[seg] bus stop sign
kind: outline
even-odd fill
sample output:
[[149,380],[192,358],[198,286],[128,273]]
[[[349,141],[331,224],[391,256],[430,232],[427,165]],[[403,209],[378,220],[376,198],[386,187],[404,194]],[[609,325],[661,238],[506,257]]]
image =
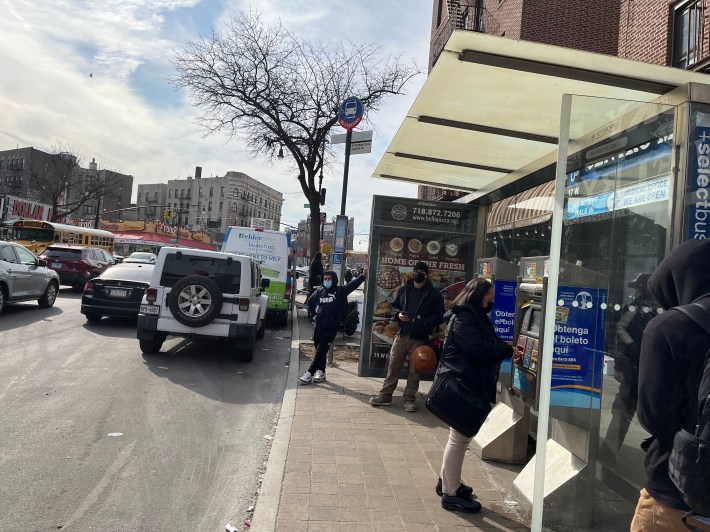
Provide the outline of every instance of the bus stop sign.
[[338,121],[341,126],[347,130],[352,130],[359,124],[362,119],[363,113],[363,104],[358,98],[351,96],[343,101],[340,106],[338,116]]

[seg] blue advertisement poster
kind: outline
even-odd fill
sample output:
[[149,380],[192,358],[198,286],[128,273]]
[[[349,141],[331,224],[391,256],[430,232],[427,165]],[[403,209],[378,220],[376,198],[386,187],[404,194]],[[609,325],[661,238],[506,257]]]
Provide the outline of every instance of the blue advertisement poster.
[[[517,284],[516,281],[500,280],[494,280],[494,287],[495,292],[494,305],[491,315],[496,332],[502,340],[512,343],[514,335],[514,324],[516,300],[515,292]],[[500,371],[501,374],[511,373],[511,361],[508,359],[501,364]]]
[[605,311],[607,300],[607,293],[605,289],[596,289],[560,286],[558,292],[558,305],[556,309],[554,350],[551,389],[551,406],[594,408],[599,410],[601,402],[602,373],[604,356]]

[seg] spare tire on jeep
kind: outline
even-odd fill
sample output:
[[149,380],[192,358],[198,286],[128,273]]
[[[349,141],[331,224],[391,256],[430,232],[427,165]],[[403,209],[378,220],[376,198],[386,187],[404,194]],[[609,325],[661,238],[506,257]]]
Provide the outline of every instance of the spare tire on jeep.
[[189,275],[176,282],[171,291],[168,298],[168,306],[174,318],[183,325],[194,327],[202,327],[212,322],[218,315],[221,310],[223,301],[222,292],[218,284],[210,278],[197,275]]

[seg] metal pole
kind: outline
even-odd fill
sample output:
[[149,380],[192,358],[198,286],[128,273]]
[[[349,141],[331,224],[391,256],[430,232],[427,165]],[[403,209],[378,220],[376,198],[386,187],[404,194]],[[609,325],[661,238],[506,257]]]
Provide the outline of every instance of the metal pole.
[[346,136],[345,156],[343,184],[341,206],[341,210],[340,214],[345,215],[346,200],[348,179],[349,165],[350,153],[351,149],[352,129],[348,129]]

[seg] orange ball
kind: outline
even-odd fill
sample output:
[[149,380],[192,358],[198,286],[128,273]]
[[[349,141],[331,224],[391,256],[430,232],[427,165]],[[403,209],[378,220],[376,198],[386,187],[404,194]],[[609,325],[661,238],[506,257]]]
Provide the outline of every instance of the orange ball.
[[417,371],[421,373],[425,373],[433,371],[437,365],[437,358],[433,349],[425,344],[416,348],[412,353],[412,362]]

